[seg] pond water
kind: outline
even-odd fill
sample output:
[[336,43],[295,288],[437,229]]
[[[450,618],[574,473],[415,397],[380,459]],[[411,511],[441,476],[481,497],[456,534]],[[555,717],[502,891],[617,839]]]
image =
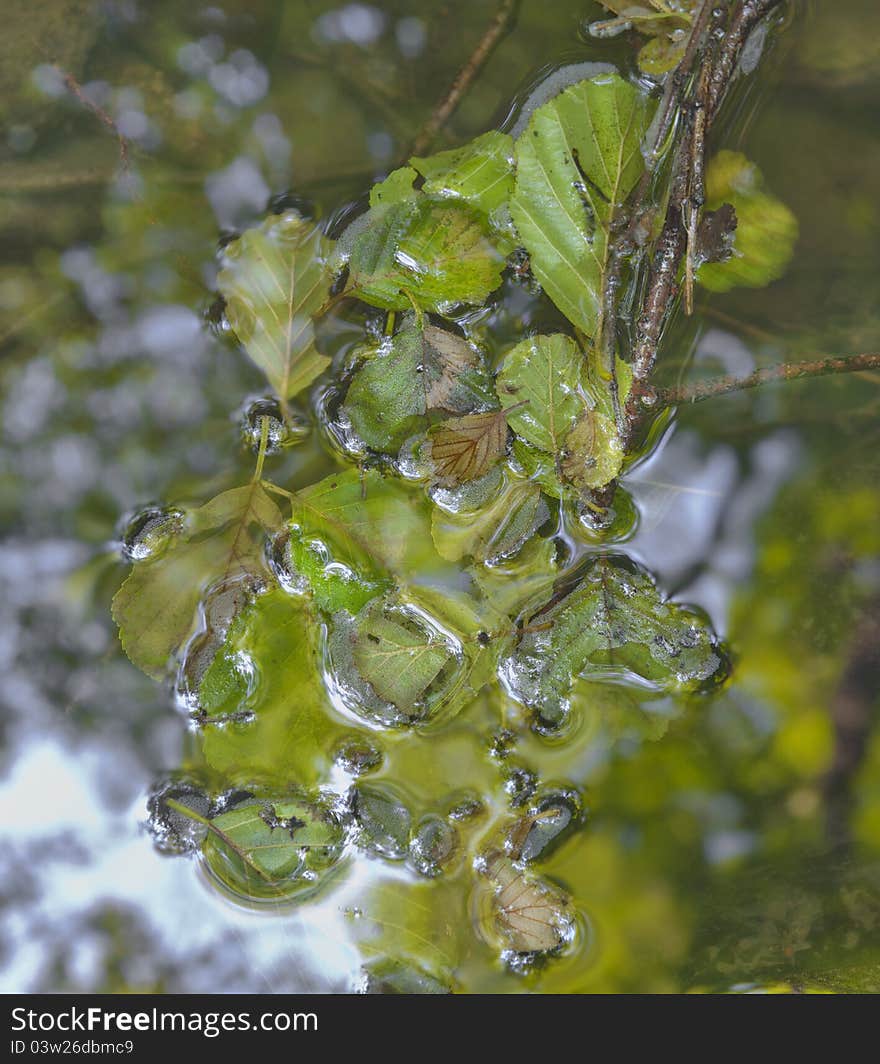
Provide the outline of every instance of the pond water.
[[[3,447],[0,463],[0,656],[1,988],[5,991],[349,992],[365,985],[426,990],[574,992],[880,990],[880,737],[877,728],[880,628],[880,373],[776,384],[685,408],[623,481],[639,517],[616,551],[651,574],[664,594],[702,609],[728,648],[731,677],[709,695],[658,697],[621,680],[583,684],[562,734],[508,736],[521,722],[521,707],[495,690],[417,740],[368,729],[387,757],[364,783],[383,842],[347,847],[331,883],[296,904],[269,907],[230,896],[203,862],[163,852],[148,829],[148,796],[170,779],[207,772],[202,733],[191,728],[170,687],[140,674],[121,651],[109,603],[129,568],[118,545],[126,517],[151,504],[189,508],[251,479],[255,457],[242,438],[242,411],[267,385],[217,323],[218,246],[274,210],[297,207],[326,219],[358,200],[400,161],[496,10],[495,3],[224,0],[207,6],[132,0],[13,0],[5,5],[0,64],[4,139],[0,145],[0,323]],[[663,343],[661,384],[833,354],[880,350],[877,96],[880,80],[880,14],[870,0],[792,4],[756,75],[736,87],[717,145],[744,152],[798,219],[799,238],[787,273],[769,286],[699,294],[693,317],[678,316]],[[522,1],[516,18],[434,146],[454,146],[504,122],[550,69],[599,61],[633,70],[633,38],[596,41],[583,28],[602,11],[596,3]],[[538,862],[545,888],[571,897],[562,950],[541,964],[523,964],[486,916],[487,883],[527,887],[486,852],[487,839],[529,809],[539,827],[576,822]],[[267,476],[297,491],[344,464],[316,430],[266,463]],[[496,355],[530,329],[557,326],[554,310],[510,288],[511,310],[486,325]],[[326,341],[339,358],[358,341],[364,316],[344,308],[330,322]],[[421,842],[396,861],[398,802],[419,821]],[[440,876],[426,875],[451,829],[458,851]],[[338,766],[330,783],[343,790],[351,776]],[[231,764],[227,785],[248,783]],[[475,795],[483,813],[466,816]]]

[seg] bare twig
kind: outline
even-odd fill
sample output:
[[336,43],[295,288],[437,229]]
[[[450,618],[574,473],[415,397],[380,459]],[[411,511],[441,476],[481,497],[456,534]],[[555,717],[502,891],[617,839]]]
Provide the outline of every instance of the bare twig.
[[429,147],[438,133],[448,121],[459,105],[466,92],[483,67],[492,51],[510,27],[518,4],[518,0],[502,0],[498,10],[491,20],[471,56],[457,74],[445,96],[440,100],[429,118],[415,139],[409,154],[418,156]]
[[111,116],[102,108],[88,97],[72,74],[55,64],[55,69],[61,76],[70,92],[81,104],[92,112],[113,134],[118,139],[120,154],[120,164],[123,170],[127,170],[129,165],[129,154],[128,143]]
[[689,247],[688,233],[693,233],[702,200],[702,171],[706,138],[723,100],[748,36],[761,19],[780,4],[783,0],[741,0],[731,10],[719,6],[712,9],[706,48],[701,60],[699,77],[686,97],[675,101],[687,118],[673,161],[669,200],[663,229],[658,239],[639,318],[632,362],[634,380],[624,413],[623,437],[627,447],[631,447],[649,407],[643,400],[655,398],[648,381],[656,364],[659,341],[678,294],[678,280],[683,259]]
[[772,382],[880,369],[880,353],[862,353],[848,356],[834,356],[812,361],[780,364],[762,368],[745,377],[724,376],[676,388],[653,391],[654,408],[659,409],[670,406],[696,403],[731,393],[755,388]]

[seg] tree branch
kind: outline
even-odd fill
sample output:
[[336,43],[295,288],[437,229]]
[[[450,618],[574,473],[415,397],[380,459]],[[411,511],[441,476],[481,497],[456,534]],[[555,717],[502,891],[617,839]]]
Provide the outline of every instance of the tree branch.
[[702,176],[706,139],[724,98],[748,36],[761,20],[783,0],[740,0],[731,10],[720,6],[712,9],[706,47],[701,60],[699,75],[686,94],[683,86],[676,105],[685,117],[682,135],[674,154],[667,212],[651,265],[637,327],[637,336],[632,359],[634,380],[624,413],[623,437],[626,447],[631,447],[647,414],[653,407],[654,392],[648,383],[656,365],[659,342],[678,295],[682,261],[692,244],[694,225],[703,200]]
[[696,403],[734,392],[755,388],[771,382],[880,369],[880,353],[863,353],[849,356],[834,356],[813,361],[779,364],[762,368],[745,377],[724,376],[676,388],[653,391],[654,409]]
[[472,83],[480,72],[492,51],[511,26],[516,9],[519,0],[502,0],[498,10],[491,20],[471,56],[457,74],[445,96],[440,100],[429,118],[413,142],[409,155],[420,155],[429,147],[439,132],[452,116]]

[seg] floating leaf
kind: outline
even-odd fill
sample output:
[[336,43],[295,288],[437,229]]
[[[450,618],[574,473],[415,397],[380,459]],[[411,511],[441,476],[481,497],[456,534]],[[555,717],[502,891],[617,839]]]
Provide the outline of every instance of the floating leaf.
[[504,408],[519,407],[509,412],[508,423],[517,435],[541,450],[554,455],[562,450],[564,439],[586,406],[579,389],[582,357],[574,341],[561,333],[547,336],[534,336],[520,342],[506,356],[496,382],[499,397]]
[[409,164],[425,178],[422,190],[425,194],[446,198],[460,198],[487,216],[494,210],[508,200],[513,189],[514,173],[513,141],[509,134],[494,130],[481,135],[461,147],[441,152],[428,157],[413,157]]
[[[158,679],[166,675],[172,658],[182,645],[191,631],[197,606],[207,585],[221,582],[228,583],[238,577],[264,573],[263,544],[267,532],[279,528],[283,520],[277,507],[259,482],[252,483],[222,493],[189,515],[186,536],[157,558],[136,563],[114,598],[111,612],[119,628],[122,645],[132,662],[149,675]],[[243,598],[251,585],[245,579],[239,585]]]
[[582,492],[603,487],[618,476],[623,464],[624,450],[614,421],[606,415],[594,410],[586,409],[565,437],[560,464],[560,471],[565,480]]
[[589,27],[591,35],[598,37],[611,37],[631,29],[652,37],[641,49],[637,58],[638,66],[643,73],[658,77],[675,68],[682,58],[689,38],[693,12],[698,0],[646,0],[646,4],[635,4],[627,0],[599,0],[602,5],[617,15],[614,19],[591,23]]
[[305,536],[312,536],[327,542],[335,559],[351,566],[356,570],[375,571],[377,566],[400,577],[416,572],[428,573],[437,567],[438,559],[431,546],[428,525],[428,506],[421,493],[394,479],[383,476],[375,470],[348,470],[329,476],[298,493],[293,503],[293,519]]
[[567,712],[569,694],[575,677],[622,673],[636,678],[658,690],[692,692],[709,687],[725,674],[725,658],[707,621],[696,612],[663,600],[649,574],[625,560],[600,555],[576,585],[563,599],[534,614],[523,628],[517,648],[504,666],[505,682],[513,696],[537,710],[544,720],[558,720]]
[[421,376],[423,353],[422,331],[413,320],[389,339],[385,339],[370,352],[370,357],[354,376],[348,390],[343,408],[359,438],[371,448],[380,452],[396,453],[405,440],[422,426],[426,410],[425,384]]
[[359,672],[380,698],[403,710],[409,710],[425,699],[428,690],[449,663],[455,671],[458,664],[456,653],[459,649],[440,633],[431,629],[417,613],[381,602],[361,612],[357,620],[357,633],[354,649],[354,660]]
[[449,718],[470,702],[481,688],[494,678],[499,650],[494,644],[491,648],[477,636],[499,627],[504,620],[489,604],[481,604],[463,592],[410,586],[399,594],[372,601],[354,618],[344,612],[335,616],[328,635],[327,648],[332,686],[349,711],[372,723],[387,726],[397,726]]
[[482,304],[500,283],[503,259],[488,237],[485,224],[476,212],[464,205],[439,203],[421,195],[413,199],[380,208],[372,218],[369,214],[352,244],[349,262],[351,293],[376,306],[388,309],[408,309],[414,304],[425,310],[440,312],[455,304]]
[[217,285],[225,299],[227,320],[252,361],[262,370],[281,399],[289,399],[308,386],[329,364],[330,360],[316,350],[313,320],[328,299],[332,276],[327,261],[331,245],[317,227],[301,218],[294,210],[281,215],[269,217],[260,227],[250,229],[225,247]]
[[248,801],[211,819],[202,852],[208,869],[231,893],[249,900],[281,901],[312,895],[325,881],[328,873],[339,860],[343,852],[344,828],[326,800],[318,798],[312,799],[298,796],[266,801]]
[[388,859],[399,860],[405,856],[409,848],[412,823],[412,816],[404,800],[392,789],[385,785],[375,785],[359,783],[352,790],[352,805],[354,816],[359,828],[359,840],[360,844]]
[[737,286],[761,287],[782,276],[791,258],[798,233],[798,220],[785,204],[764,190],[763,178],[758,168],[739,153],[723,150],[710,160],[706,172],[706,209],[720,209],[725,202],[734,208],[737,222],[732,256],[725,261],[716,263],[708,262],[698,268],[697,279],[708,290],[722,292]]
[[653,102],[616,74],[602,74],[571,86],[536,110],[516,143],[517,181],[509,209],[530,258],[532,272],[556,305],[573,324],[589,336],[595,335],[600,318],[605,274],[608,266],[610,225],[645,169],[640,146],[652,118]]
[[428,427],[427,414],[442,410],[463,414],[495,402],[491,379],[480,352],[466,340],[456,334],[429,324],[423,327],[409,314],[396,334],[366,350],[367,360],[354,374],[343,407],[358,437],[374,450],[395,455],[408,437]]
[[465,415],[442,423],[432,431],[430,439],[430,453],[438,483],[448,488],[483,476],[505,455],[507,440],[507,410]]

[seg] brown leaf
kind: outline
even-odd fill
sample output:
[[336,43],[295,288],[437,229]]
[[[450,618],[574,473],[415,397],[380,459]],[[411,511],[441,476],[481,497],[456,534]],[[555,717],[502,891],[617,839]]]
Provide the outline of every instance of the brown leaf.
[[545,953],[557,949],[570,939],[573,929],[573,920],[568,897],[547,880],[519,871],[509,859],[496,854],[488,858],[486,873],[494,887],[492,907],[496,930],[509,948],[521,953]]
[[423,331],[426,378],[426,405],[428,409],[449,409],[455,412],[454,394],[460,378],[465,372],[476,368],[479,361],[478,352],[465,339],[455,334],[431,325],[426,325]]
[[507,440],[507,416],[509,409],[484,413],[467,415],[446,421],[437,426],[432,433],[430,447],[431,455],[438,481],[442,486],[451,487],[477,478],[488,472],[505,453]]

